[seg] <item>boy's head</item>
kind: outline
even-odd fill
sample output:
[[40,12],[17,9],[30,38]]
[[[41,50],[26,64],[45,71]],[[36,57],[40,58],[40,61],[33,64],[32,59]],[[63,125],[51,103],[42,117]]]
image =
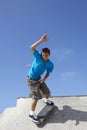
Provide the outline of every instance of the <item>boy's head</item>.
[[43,48],[41,53],[42,55],[42,59],[43,57],[44,61],[48,61],[49,55],[50,57],[50,49],[48,48]]

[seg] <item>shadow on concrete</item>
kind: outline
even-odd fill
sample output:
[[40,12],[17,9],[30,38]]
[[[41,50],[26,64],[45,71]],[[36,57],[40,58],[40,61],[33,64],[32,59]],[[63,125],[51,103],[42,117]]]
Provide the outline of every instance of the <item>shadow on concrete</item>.
[[64,123],[70,120],[73,121],[71,120],[75,120],[76,121],[75,125],[79,125],[80,121],[85,122],[87,122],[87,112],[74,109],[73,110],[70,106],[64,105],[63,108],[63,110],[59,110],[57,106],[54,107],[54,108],[50,113],[46,119],[43,124],[42,124],[37,127],[44,127],[46,124],[51,123]]

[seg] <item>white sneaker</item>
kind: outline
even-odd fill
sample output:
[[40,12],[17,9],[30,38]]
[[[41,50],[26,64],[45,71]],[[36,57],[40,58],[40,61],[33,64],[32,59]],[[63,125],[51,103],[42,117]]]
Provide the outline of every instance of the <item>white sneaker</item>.
[[53,102],[49,100],[45,100],[44,102],[48,105],[54,105],[54,103]]
[[31,115],[29,113],[29,119],[36,123],[39,123],[39,120],[35,113]]

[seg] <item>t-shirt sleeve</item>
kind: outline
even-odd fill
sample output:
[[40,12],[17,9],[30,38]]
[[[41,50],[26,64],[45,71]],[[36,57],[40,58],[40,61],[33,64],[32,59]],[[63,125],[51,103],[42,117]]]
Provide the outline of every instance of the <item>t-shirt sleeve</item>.
[[40,58],[40,53],[35,49],[33,53],[33,55],[36,59]]
[[54,64],[52,63],[51,63],[47,70],[47,73],[51,73],[52,72],[54,68]]

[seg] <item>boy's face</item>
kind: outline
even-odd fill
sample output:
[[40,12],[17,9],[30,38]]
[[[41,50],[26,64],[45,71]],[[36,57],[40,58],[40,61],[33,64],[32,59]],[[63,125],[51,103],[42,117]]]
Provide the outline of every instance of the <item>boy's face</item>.
[[42,53],[42,57],[44,61],[48,61],[49,55],[49,53],[45,52],[47,53],[43,52]]

